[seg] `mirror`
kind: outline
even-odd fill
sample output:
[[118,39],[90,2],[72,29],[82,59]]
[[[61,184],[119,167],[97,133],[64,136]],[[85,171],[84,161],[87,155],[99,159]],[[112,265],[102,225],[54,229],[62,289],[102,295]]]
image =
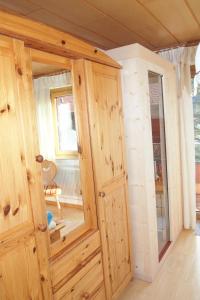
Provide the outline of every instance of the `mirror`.
[[39,145],[40,153],[43,157],[41,164],[42,168],[43,184],[47,217],[51,243],[64,239],[68,234],[85,223],[83,199],[81,189],[81,177],[80,162],[78,150],[78,134],[76,128],[76,117],[72,82],[70,70],[64,70],[60,67],[50,64],[45,64],[32,61],[33,82],[36,105]]
[[168,188],[167,169],[166,144],[165,128],[164,107],[163,97],[162,75],[150,72],[148,73],[149,81],[150,107],[151,115],[152,137],[153,148],[154,164],[154,176],[155,182],[156,200],[157,222],[158,245],[159,255],[159,259],[161,259],[166,250],[169,245],[170,241],[169,207]]

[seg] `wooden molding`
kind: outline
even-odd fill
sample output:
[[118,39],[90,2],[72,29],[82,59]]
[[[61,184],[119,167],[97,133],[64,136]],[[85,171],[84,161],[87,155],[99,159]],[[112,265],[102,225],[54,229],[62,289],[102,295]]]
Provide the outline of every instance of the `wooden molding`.
[[19,16],[5,12],[0,9],[0,33],[12,37],[17,38],[24,41],[25,45],[31,48],[41,50],[60,55],[65,57],[77,59],[84,58],[93,61],[97,62],[117,68],[120,68],[120,65],[102,51],[92,46],[87,43],[76,38],[71,35],[55,29],[51,27],[31,20],[24,17]]

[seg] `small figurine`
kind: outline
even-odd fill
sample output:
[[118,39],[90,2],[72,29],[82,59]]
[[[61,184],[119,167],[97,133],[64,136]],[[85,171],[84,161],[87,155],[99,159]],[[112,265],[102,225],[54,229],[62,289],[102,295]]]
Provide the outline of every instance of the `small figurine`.
[[53,213],[51,211],[47,211],[47,215],[48,227],[50,229],[54,229],[56,227],[56,223],[54,219]]

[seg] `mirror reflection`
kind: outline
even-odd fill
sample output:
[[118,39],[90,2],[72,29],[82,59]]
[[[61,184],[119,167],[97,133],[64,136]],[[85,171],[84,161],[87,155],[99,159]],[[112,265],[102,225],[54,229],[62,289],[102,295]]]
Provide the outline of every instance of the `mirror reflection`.
[[78,140],[76,126],[76,119],[74,105],[73,89],[70,71],[63,70],[55,66],[34,62],[33,61],[32,66],[37,118],[39,143],[40,154],[44,157],[41,163],[42,169],[43,183],[46,207],[46,211],[51,243],[55,242],[61,239],[84,223],[84,217],[83,202],[81,190],[81,186],[80,165],[78,151]]
[[159,259],[161,259],[163,254],[166,250],[169,245],[170,241],[170,232],[169,209],[168,187],[167,172],[166,147],[165,125],[164,112],[163,94],[162,85],[162,75],[150,72],[148,73],[149,81],[150,107],[151,114],[152,136],[153,147],[154,163],[154,174],[155,182],[156,200],[157,222],[158,245],[159,255]]

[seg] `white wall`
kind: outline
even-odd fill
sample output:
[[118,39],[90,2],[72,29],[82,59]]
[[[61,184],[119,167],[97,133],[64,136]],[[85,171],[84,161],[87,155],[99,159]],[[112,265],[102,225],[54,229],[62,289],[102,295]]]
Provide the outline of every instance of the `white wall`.
[[175,71],[173,65],[169,63],[154,53],[137,44],[132,45],[110,50],[107,53],[122,64],[122,80],[124,111],[125,131],[125,136],[127,156],[129,181],[129,193],[132,230],[133,249],[135,276],[148,281],[152,281],[164,259],[159,264],[158,257],[157,224],[156,213],[156,205],[154,175],[153,154],[149,91],[148,71],[152,71],[159,74],[163,75],[163,93],[164,99],[167,152],[169,198],[171,247],[182,229],[182,208],[181,185],[180,158],[178,118]]

